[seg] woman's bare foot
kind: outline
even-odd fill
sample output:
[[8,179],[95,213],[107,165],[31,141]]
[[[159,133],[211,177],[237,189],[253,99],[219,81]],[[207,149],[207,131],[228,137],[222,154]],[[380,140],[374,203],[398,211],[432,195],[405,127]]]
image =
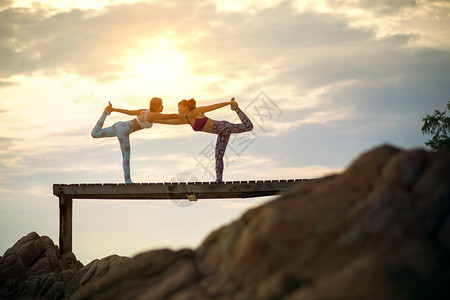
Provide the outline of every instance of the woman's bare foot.
[[110,104],[106,107],[105,106],[105,111],[106,111],[108,115],[113,111],[112,105],[109,101],[108,103]]
[[234,109],[238,108],[238,103],[236,102],[234,97],[233,97],[230,102],[231,108],[232,110],[236,110]]

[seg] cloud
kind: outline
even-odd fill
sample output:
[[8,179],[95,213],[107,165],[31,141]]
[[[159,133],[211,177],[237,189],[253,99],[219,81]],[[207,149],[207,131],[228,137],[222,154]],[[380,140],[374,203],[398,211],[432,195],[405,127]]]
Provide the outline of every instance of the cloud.
[[[320,136],[333,140],[329,132],[349,133],[344,124],[366,123],[366,135],[380,137],[376,124],[387,124],[394,119],[401,123],[406,118],[419,120],[429,106],[440,106],[447,101],[450,66],[449,51],[408,46],[421,32],[399,31],[379,38],[375,28],[370,26],[353,27],[356,18],[341,12],[333,3],[323,2],[327,7],[337,9],[321,12],[315,9],[296,9],[294,2],[287,1],[257,7],[249,1],[248,10],[221,10],[212,2],[175,2],[162,3],[140,3],[107,6],[99,10],[75,9],[55,13],[45,7],[23,8],[7,8],[0,11],[2,39],[0,45],[2,82],[6,82],[18,74],[58,75],[70,72],[86,80],[115,81],[119,84],[126,69],[125,60],[140,50],[154,47],[162,36],[172,40],[171,46],[186,53],[190,63],[190,71],[197,75],[204,89],[198,92],[218,100],[232,92],[246,105],[263,89],[278,105],[284,114],[267,121],[267,132],[260,136],[300,139],[319,147],[327,147],[323,142],[318,142]],[[87,107],[69,116],[54,108],[48,116],[41,106],[33,105],[34,110],[46,115],[37,125],[31,117],[15,126],[27,133],[22,141],[11,142],[16,157],[10,160],[19,165],[37,153],[27,149],[26,142],[31,143],[41,157],[62,151],[68,153],[73,149],[85,149],[89,152],[96,147],[87,134],[98,116],[90,111],[99,100],[91,91],[72,98],[75,105]],[[417,11],[424,7],[424,2],[413,4],[407,1],[392,4],[385,0],[374,5],[366,1],[356,2],[342,2],[342,9],[355,7],[380,17],[402,15],[395,9]],[[155,126],[150,133],[133,135],[133,143],[169,143],[168,139],[183,138],[191,128]],[[113,156],[119,151],[115,141],[94,141],[99,148],[114,147]],[[51,124],[77,123],[77,119],[85,125],[55,127]],[[261,123],[252,107],[247,110],[256,123]],[[317,135],[308,137],[301,131],[307,128]],[[23,114],[18,108],[13,119]],[[7,102],[14,106],[15,98]],[[198,154],[191,149],[190,156]],[[362,136],[349,134],[355,139]],[[409,136],[417,129],[411,128]],[[86,157],[90,164],[95,161]]]
[[[350,7],[352,6],[362,10],[369,11],[374,14],[381,15],[400,15],[401,11],[409,8],[418,8],[418,1],[405,0],[393,1],[386,0],[376,1],[364,0],[360,0],[355,3],[354,1],[340,1],[345,7]],[[326,1],[327,5],[328,5],[332,8],[337,8],[339,7],[335,2],[331,1]]]
[[13,4],[13,0],[4,0],[0,2],[0,9],[4,8],[9,7]]
[[72,73],[96,79],[100,81],[106,81],[120,78],[124,69],[123,61],[136,49],[140,48],[144,42],[155,40],[160,36],[166,35],[170,36],[173,31],[182,37],[185,33],[185,28],[189,28],[190,33],[198,30],[197,21],[186,12],[192,8],[189,3],[178,4],[175,9],[171,4],[157,3],[140,3],[129,5],[109,6],[100,11],[74,9],[67,12],[61,12],[51,15],[43,6],[36,9],[26,8],[8,8],[0,11],[2,41],[0,49],[0,55],[9,59],[4,59],[0,65],[0,70],[7,76],[18,74],[31,74],[35,72],[42,72],[48,75],[53,75],[61,72]]
[[400,1],[370,1],[364,0],[360,1],[346,0],[337,2],[335,1],[323,0],[325,1],[307,1],[308,5],[304,5],[303,1],[298,1],[297,6],[302,12],[306,9],[346,16],[351,26],[357,28],[371,28],[379,38],[397,34],[410,35],[414,35],[414,39],[409,40],[408,45],[415,47],[431,47],[449,50],[450,46],[450,41],[448,21],[448,17],[450,10],[450,3],[444,0]]
[[0,81],[0,89],[16,85],[19,83],[8,81]]
[[[362,69],[356,74],[347,72],[345,67],[353,62],[363,62],[375,58],[374,49],[393,47],[398,49],[417,37],[411,32],[397,32],[378,42],[372,27],[356,28],[351,26],[352,19],[345,15],[329,13],[325,15],[314,10],[298,11],[293,3],[288,0],[272,6],[264,6],[257,9],[228,12],[218,10],[214,2],[178,2],[162,3],[158,2],[126,4],[105,7],[101,10],[82,10],[78,9],[52,14],[43,6],[35,9],[9,8],[0,10],[2,42],[0,46],[0,53],[4,58],[0,64],[0,70],[5,78],[18,74],[31,74],[37,72],[51,76],[64,72],[92,78],[102,82],[121,79],[126,69],[125,61],[138,50],[157,46],[158,38],[164,37],[173,40],[173,47],[188,54],[193,72],[201,75],[220,76],[224,86],[231,81],[252,77],[257,79],[276,76],[279,72],[288,73],[300,67],[304,73],[337,76],[333,70],[338,70],[340,76],[362,75],[367,69]],[[367,1],[344,3],[345,8],[354,6],[366,11],[374,10],[392,14],[399,8],[418,9],[422,7],[407,1],[395,2],[383,1],[374,5]],[[341,63],[339,68],[331,69],[326,66],[335,64],[336,59]],[[321,66],[313,62],[319,57],[323,57]],[[313,79],[303,78],[310,84],[314,84]],[[325,4],[334,8],[332,3]]]

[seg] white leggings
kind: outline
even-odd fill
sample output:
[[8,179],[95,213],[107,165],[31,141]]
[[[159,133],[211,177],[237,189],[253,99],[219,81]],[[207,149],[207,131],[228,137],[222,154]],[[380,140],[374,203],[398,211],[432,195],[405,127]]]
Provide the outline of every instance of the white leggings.
[[102,128],[104,124],[106,118],[109,113],[105,110],[96,124],[92,130],[91,135],[94,138],[114,137],[115,136],[118,138],[122,154],[123,160],[123,166],[125,183],[132,183],[131,179],[130,170],[130,141],[129,136],[133,131],[133,125],[132,121],[120,121],[111,126],[107,128]]

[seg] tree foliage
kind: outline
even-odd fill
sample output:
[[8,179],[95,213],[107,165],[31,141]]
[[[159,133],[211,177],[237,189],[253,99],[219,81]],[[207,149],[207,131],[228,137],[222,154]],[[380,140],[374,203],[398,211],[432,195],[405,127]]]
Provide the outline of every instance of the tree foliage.
[[[424,122],[422,129],[422,134],[431,134],[432,138],[424,144],[434,150],[445,151],[450,151],[450,139],[449,135],[450,131],[450,117],[446,115],[446,111],[435,110],[433,115],[425,115],[427,116],[421,120]],[[447,109],[450,113],[450,100],[447,105]]]

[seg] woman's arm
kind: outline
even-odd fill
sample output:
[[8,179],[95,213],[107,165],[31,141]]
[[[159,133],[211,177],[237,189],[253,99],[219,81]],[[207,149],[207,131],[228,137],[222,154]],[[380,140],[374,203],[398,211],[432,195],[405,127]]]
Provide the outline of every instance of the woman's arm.
[[157,122],[161,120],[178,119],[186,119],[186,115],[182,114],[164,114],[157,112],[149,112],[147,118],[150,122]]
[[154,121],[155,123],[166,124],[173,125],[177,125],[188,124],[188,121],[184,119],[169,119],[165,120],[158,120]]
[[132,110],[123,109],[117,108],[112,108],[113,113],[114,112],[117,112],[129,115],[136,115],[136,116],[140,114],[141,112],[146,111],[146,109]]
[[123,113],[129,115],[137,115],[143,111],[145,111],[145,109],[135,110],[130,110],[115,108],[113,108],[111,103],[109,100],[108,104],[109,103],[107,107],[105,109],[111,113],[112,112],[116,112]]
[[204,106],[196,108],[196,111],[199,112],[204,113],[218,109],[226,106],[232,103],[231,102],[231,101],[227,102],[224,102],[210,105],[206,106]]

